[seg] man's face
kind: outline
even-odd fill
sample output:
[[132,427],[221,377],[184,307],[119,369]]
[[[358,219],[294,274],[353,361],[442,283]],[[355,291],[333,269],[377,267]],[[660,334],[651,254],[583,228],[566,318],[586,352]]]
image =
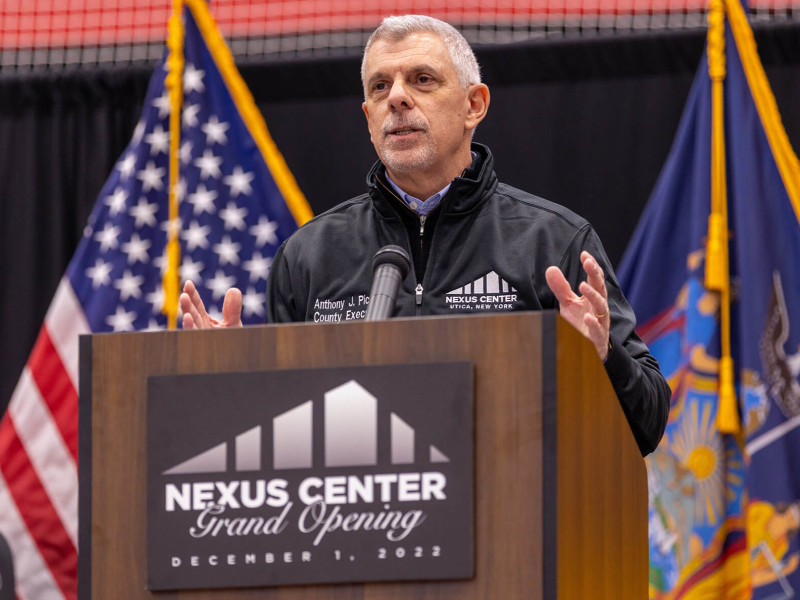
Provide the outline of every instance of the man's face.
[[371,140],[379,157],[391,174],[423,174],[436,171],[448,171],[449,162],[460,159],[460,154],[468,152],[472,126],[468,126],[469,101],[468,92],[460,86],[455,68],[444,43],[436,34],[417,33],[397,42],[378,40],[370,49],[365,62],[365,100],[363,108],[367,118]]

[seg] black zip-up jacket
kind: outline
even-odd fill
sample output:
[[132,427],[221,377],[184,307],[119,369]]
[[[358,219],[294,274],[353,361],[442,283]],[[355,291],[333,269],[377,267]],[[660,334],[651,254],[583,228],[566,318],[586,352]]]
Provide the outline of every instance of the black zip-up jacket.
[[372,258],[379,249],[392,243],[407,249],[413,257],[413,267],[398,293],[394,316],[443,315],[471,312],[556,309],[557,303],[545,280],[544,271],[551,265],[559,266],[575,291],[585,276],[579,257],[583,249],[593,254],[605,272],[611,321],[611,349],[604,365],[643,455],[654,450],[664,431],[669,410],[670,390],[649,350],[634,331],[635,317],[621,290],[597,235],[587,221],[563,207],[498,182],[489,148],[473,143],[474,164],[454,180],[442,202],[424,219],[403,203],[386,180],[384,166],[378,161],[368,175],[369,192],[343,203],[309,221],[281,246],[271,266],[267,291],[267,322],[313,321],[326,323],[364,318],[372,281]]

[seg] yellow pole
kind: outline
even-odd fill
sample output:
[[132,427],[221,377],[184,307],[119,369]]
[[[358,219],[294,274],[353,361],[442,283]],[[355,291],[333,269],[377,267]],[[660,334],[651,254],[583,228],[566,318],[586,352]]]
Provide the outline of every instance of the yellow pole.
[[167,42],[169,53],[167,61],[168,71],[165,84],[169,94],[171,111],[169,126],[170,134],[169,179],[168,193],[169,203],[169,222],[167,248],[167,265],[163,278],[164,300],[162,312],[167,315],[169,329],[175,329],[177,325],[178,301],[180,290],[180,247],[178,239],[179,230],[178,213],[178,200],[176,193],[179,171],[179,153],[181,108],[183,100],[182,77],[184,64],[183,47],[184,34],[182,20],[183,0],[173,0],[173,12],[169,21]]
[[705,283],[707,289],[719,292],[720,300],[721,354],[719,368],[719,396],[717,414],[717,428],[722,433],[737,433],[740,427],[735,390],[733,362],[731,355],[730,330],[731,326],[728,234],[723,84],[726,74],[725,43],[725,0],[712,0],[710,4],[708,36],[708,55],[709,73],[712,83],[711,207],[707,241]]

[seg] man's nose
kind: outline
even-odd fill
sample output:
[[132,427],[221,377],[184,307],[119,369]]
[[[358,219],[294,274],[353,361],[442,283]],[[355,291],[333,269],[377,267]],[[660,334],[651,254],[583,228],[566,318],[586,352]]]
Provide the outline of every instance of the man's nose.
[[388,98],[389,106],[395,111],[412,109],[414,105],[413,99],[406,86],[405,82],[401,81],[395,81],[392,85]]

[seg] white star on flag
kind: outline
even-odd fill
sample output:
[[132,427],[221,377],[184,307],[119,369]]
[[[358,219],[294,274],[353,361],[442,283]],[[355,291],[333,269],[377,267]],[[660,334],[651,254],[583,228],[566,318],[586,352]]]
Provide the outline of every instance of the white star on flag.
[[180,162],[184,164],[188,164],[191,160],[193,146],[192,141],[186,140],[182,142],[179,151],[179,156]]
[[266,294],[256,292],[255,288],[249,285],[247,292],[243,294],[242,304],[244,315],[251,316],[255,315],[260,316],[265,316],[265,310]]
[[164,290],[162,285],[156,285],[154,290],[145,296],[147,302],[152,305],[152,313],[157,315],[161,314],[164,302],[165,296]]
[[183,201],[187,190],[187,186],[185,178],[181,177],[175,185],[175,196],[178,202]]
[[[207,225],[201,226],[196,220],[191,222],[188,228],[184,230],[181,234],[182,239],[186,242],[186,248],[188,252],[192,252],[199,247],[204,249],[209,247],[208,237],[211,232],[211,227]],[[183,279],[191,279],[187,277]]]
[[139,298],[142,296],[141,287],[145,278],[142,276],[134,276],[130,270],[125,270],[124,275],[113,283],[114,287],[120,291],[120,300],[123,302],[131,298]]
[[196,127],[199,125],[199,121],[196,115],[201,111],[201,106],[198,104],[190,104],[192,105],[185,106],[183,110],[183,124],[188,127]]
[[254,179],[255,175],[251,172],[245,173],[240,166],[236,166],[231,174],[223,179],[223,182],[230,187],[230,195],[235,198],[241,194],[250,195],[252,194],[252,189],[250,182]]
[[267,243],[273,245],[277,245],[279,240],[276,234],[278,223],[269,220],[267,216],[261,214],[259,217],[258,223],[249,229],[249,231],[256,239],[257,246],[262,247]]
[[127,193],[123,187],[117,187],[112,195],[108,196],[106,202],[109,207],[109,216],[112,218],[116,216],[125,209],[127,198]]
[[224,145],[227,143],[226,131],[230,128],[230,123],[220,122],[216,115],[210,115],[208,122],[202,125],[201,129],[206,135],[207,144],[212,146],[215,142]]
[[169,132],[164,130],[161,125],[157,125],[150,134],[145,136],[145,142],[150,145],[150,155],[155,156],[161,153],[167,154],[169,150]]
[[135,153],[129,152],[124,156],[126,157],[117,163],[117,168],[120,173],[121,177],[126,179],[130,177],[133,173],[135,169],[136,157]]
[[148,162],[145,168],[137,173],[137,177],[142,181],[142,191],[146,193],[147,192],[154,189],[158,191],[164,188],[163,179],[166,172],[166,169],[162,167],[156,167],[154,161],[148,161]]
[[203,263],[199,261],[195,261],[189,256],[185,256],[180,267],[180,278],[184,281],[188,280],[197,281],[201,280],[201,274],[204,267]]
[[221,176],[220,166],[223,160],[222,157],[214,156],[213,152],[210,149],[206,149],[202,157],[195,159],[194,163],[201,171],[200,175],[203,180],[207,180],[210,176],[218,180]]
[[213,251],[219,255],[220,265],[230,264],[235,265],[239,264],[239,251],[241,248],[241,244],[232,241],[229,235],[224,235],[220,243],[213,246]]
[[87,268],[86,275],[92,282],[92,286],[95,290],[101,286],[110,284],[110,278],[109,276],[112,270],[113,266],[109,263],[104,262],[101,258],[98,257],[94,266]]
[[219,194],[216,190],[207,190],[206,185],[201,183],[197,185],[196,191],[188,196],[188,200],[193,206],[193,214],[197,215],[203,212],[214,214],[216,211],[216,207],[214,201],[218,198]]
[[235,277],[231,276],[226,276],[222,270],[217,270],[217,271],[214,277],[206,282],[207,287],[212,291],[212,297],[215,301],[223,298],[227,290],[235,284]]
[[185,68],[183,77],[184,93],[188,94],[193,91],[201,92],[205,90],[203,80],[205,73],[203,70],[196,69],[194,65],[190,63],[187,63]]
[[169,91],[165,89],[163,94],[152,101],[152,106],[158,108],[158,119],[165,119],[167,115],[171,112],[171,104],[169,95]]
[[118,305],[115,314],[106,317],[105,322],[112,327],[114,332],[133,331],[133,323],[136,317],[136,311],[125,311],[123,305]]
[[272,261],[272,257],[263,257],[259,251],[255,251],[253,254],[251,259],[244,262],[243,267],[249,274],[249,278],[251,282],[256,282],[262,279],[266,280]]
[[155,289],[144,297],[148,304],[150,304],[154,307],[152,311],[154,315],[161,315],[161,310],[164,306],[164,286],[160,285],[156,285]]
[[102,231],[98,231],[93,238],[100,243],[100,253],[105,252],[111,249],[116,249],[118,246],[118,239],[120,231],[119,227],[115,226],[110,222],[106,222]]
[[146,263],[149,262],[149,256],[147,252],[152,245],[152,240],[148,239],[141,239],[138,233],[134,232],[131,236],[130,240],[122,245],[122,251],[127,254],[128,264],[134,264],[138,262]]
[[151,227],[155,227],[157,223],[156,214],[158,210],[158,203],[148,203],[146,197],[140,197],[137,205],[133,207],[129,210],[129,214],[135,219],[135,227],[139,229],[146,225]]
[[224,209],[220,210],[219,215],[224,222],[225,229],[229,230],[233,229],[243,231],[246,229],[245,217],[247,216],[248,210],[244,207],[239,207],[235,202],[230,201]]
[[167,261],[166,246],[163,252],[157,257],[152,260],[153,266],[157,268],[162,277],[166,269]]
[[172,228],[174,228],[178,235],[183,227],[183,219],[179,216],[175,221],[167,220],[163,221],[160,226],[160,229],[169,235]]

